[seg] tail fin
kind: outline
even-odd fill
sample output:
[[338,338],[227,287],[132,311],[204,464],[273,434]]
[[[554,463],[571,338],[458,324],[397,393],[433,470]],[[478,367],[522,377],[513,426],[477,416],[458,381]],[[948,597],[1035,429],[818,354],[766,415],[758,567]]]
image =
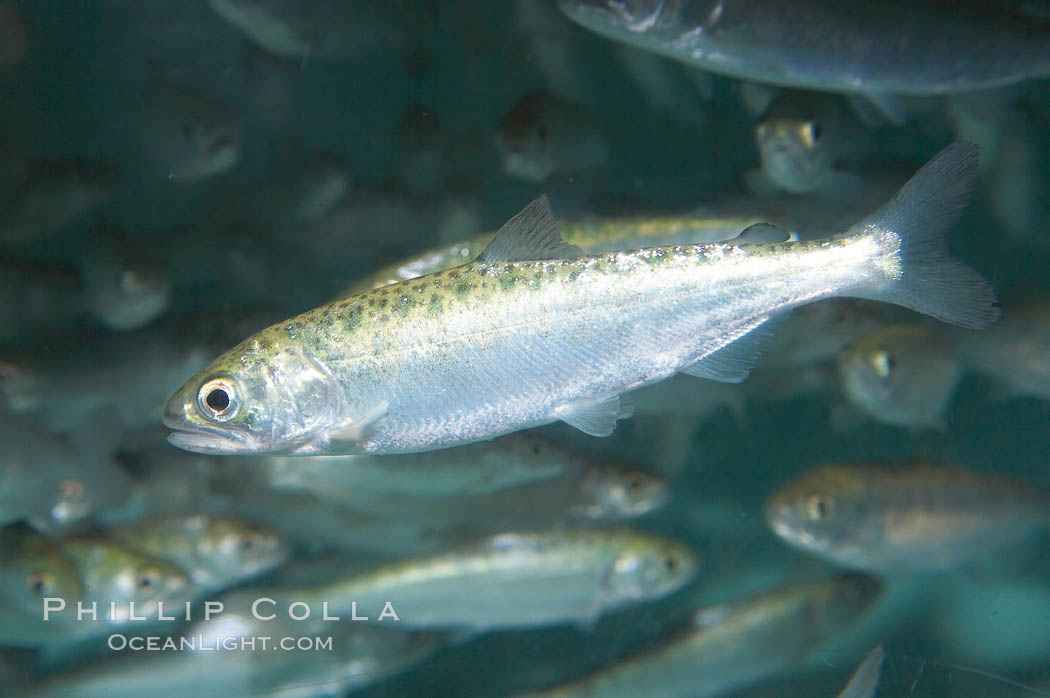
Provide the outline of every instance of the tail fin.
[[976,185],[979,164],[977,147],[969,143],[957,142],[948,146],[917,172],[888,203],[853,229],[892,231],[900,238],[900,277],[887,287],[881,288],[869,297],[898,304],[962,327],[981,328],[994,324],[1000,315],[993,289],[975,270],[949,257],[945,234],[969,203]]

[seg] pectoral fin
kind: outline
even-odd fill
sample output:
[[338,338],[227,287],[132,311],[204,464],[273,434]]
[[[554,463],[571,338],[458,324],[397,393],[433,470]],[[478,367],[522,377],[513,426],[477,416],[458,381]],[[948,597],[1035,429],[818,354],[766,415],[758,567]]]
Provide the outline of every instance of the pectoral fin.
[[327,432],[328,443],[334,444],[353,445],[367,440],[386,416],[389,410],[389,403],[384,401],[360,417],[347,424]]
[[612,434],[617,420],[631,416],[633,412],[633,407],[625,396],[617,396],[602,400],[579,401],[562,406],[556,410],[554,416],[568,424],[590,435],[600,437],[606,437]]

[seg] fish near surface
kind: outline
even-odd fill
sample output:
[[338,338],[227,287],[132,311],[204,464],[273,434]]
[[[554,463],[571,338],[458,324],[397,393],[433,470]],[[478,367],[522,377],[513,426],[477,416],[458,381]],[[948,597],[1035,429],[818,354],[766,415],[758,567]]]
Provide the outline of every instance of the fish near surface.
[[[977,148],[961,143],[950,146],[918,172],[886,206],[836,239],[748,245],[748,230],[733,242],[650,248],[584,256],[561,239],[544,198],[536,201],[509,221],[475,262],[335,302],[270,327],[228,351],[174,393],[162,416],[174,445],[190,450],[222,454],[284,452],[299,454],[416,452],[476,441],[561,420],[589,434],[606,437],[630,410],[619,395],[681,372],[727,382],[742,382],[775,328],[792,308],[839,295],[893,302],[961,326],[983,328],[998,319],[993,292],[973,270],[948,258],[942,236],[970,199],[977,173]],[[756,236],[768,236],[770,226],[759,226]]]
[[940,94],[992,88],[1050,74],[1050,24],[1045,19],[1019,10],[1014,3],[990,3],[973,0],[900,2],[863,0],[847,3],[830,3],[814,0],[559,0],[559,6],[570,18],[596,33],[726,76],[776,85],[872,95],[889,94]]
[[831,561],[858,569],[888,574],[957,569],[1045,530],[1050,521],[1050,494],[1022,482],[947,466],[921,463],[891,466],[857,465],[828,465],[802,475],[771,496],[765,507],[766,518],[775,533],[790,544]]

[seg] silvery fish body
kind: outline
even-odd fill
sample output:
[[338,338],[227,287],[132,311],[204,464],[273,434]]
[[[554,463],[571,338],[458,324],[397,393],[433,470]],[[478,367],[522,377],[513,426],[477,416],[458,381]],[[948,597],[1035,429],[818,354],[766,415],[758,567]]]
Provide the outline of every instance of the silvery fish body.
[[1020,3],[992,3],[973,0],[900,2],[873,0],[836,3],[808,0],[559,0],[560,8],[574,21],[604,36],[668,56],[706,70],[741,79],[793,87],[865,93],[938,94],[996,87],[1050,74],[1050,24],[1034,10],[1026,12]]
[[299,454],[416,452],[477,441],[561,420],[591,435],[606,436],[630,410],[619,395],[681,372],[727,382],[743,381],[773,330],[792,308],[838,295],[890,301],[963,326],[982,327],[997,319],[993,293],[974,271],[948,258],[940,235],[969,201],[977,171],[976,148],[956,143],[928,164],[883,209],[837,238],[807,242],[746,244],[769,239],[771,226],[758,225],[730,243],[658,247],[583,256],[562,240],[544,199],[538,200],[508,222],[485,251],[472,263],[335,302],[270,327],[233,348],[184,385],[170,400],[163,415],[173,444],[191,450],[216,453],[285,452]]
[[888,465],[832,464],[807,472],[770,496],[765,507],[765,516],[772,530],[790,545],[838,564],[886,575],[899,575],[919,571],[964,569],[984,557],[1007,551],[1044,532],[1050,523],[1050,493],[1022,481],[944,465],[920,462]]
[[804,663],[815,648],[848,630],[876,603],[882,593],[882,585],[876,578],[863,575],[840,575],[822,582],[780,587],[695,611],[687,622],[672,630],[665,638],[620,662],[580,678],[540,692],[523,694],[518,698],[624,698],[641,695],[666,698],[718,696]]
[[355,607],[373,622],[391,621],[382,614],[387,602],[397,616],[396,627],[414,629],[466,627],[481,631],[574,623],[589,627],[610,610],[669,596],[696,577],[700,563],[697,555],[683,543],[625,529],[582,529],[498,534],[440,553],[388,563],[345,579],[339,578],[308,588],[289,590],[287,601],[302,601],[319,608],[325,602],[332,614],[349,616]]
[[290,555],[290,548],[275,532],[251,522],[233,517],[196,514],[187,516],[174,516],[147,518],[110,529],[109,536],[115,541],[134,551],[169,561],[183,569],[198,588],[208,590],[226,587],[265,573],[283,563]]

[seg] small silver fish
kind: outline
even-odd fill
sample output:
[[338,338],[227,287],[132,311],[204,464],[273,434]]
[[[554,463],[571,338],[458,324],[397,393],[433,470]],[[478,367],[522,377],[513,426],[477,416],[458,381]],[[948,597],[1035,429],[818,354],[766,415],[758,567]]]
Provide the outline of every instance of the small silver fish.
[[510,175],[532,181],[543,181],[556,172],[578,172],[601,165],[608,160],[608,145],[601,131],[600,121],[584,107],[564,100],[546,92],[539,92],[524,96],[512,105],[501,120],[496,141],[503,161],[503,168]]
[[504,533],[442,553],[390,563],[351,577],[292,592],[289,600],[326,602],[333,613],[350,613],[352,601],[374,621],[389,600],[399,618],[398,627],[412,628],[467,627],[480,631],[574,623],[589,626],[608,610],[669,595],[696,577],[699,562],[695,553],[682,543],[627,530],[575,530],[534,533]]
[[[896,303],[962,326],[985,327],[999,318],[993,291],[974,271],[948,257],[941,237],[970,199],[977,173],[977,151],[972,145],[958,143],[947,148],[915,175],[889,204],[836,239],[748,245],[749,230],[732,242],[652,248],[585,256],[562,240],[545,200],[538,200],[512,219],[473,263],[339,300],[269,328],[231,349],[186,383],[168,402],[163,417],[172,444],[189,450],[223,454],[277,452],[303,454],[416,452],[476,441],[560,420],[596,437],[610,435],[617,420],[632,412],[619,395],[681,372],[727,382],[743,381],[766,343],[791,308],[836,296],[864,297]],[[755,234],[766,237],[773,226],[758,225]]]
[[890,325],[859,339],[839,356],[838,367],[845,394],[852,404],[880,422],[916,428],[944,426],[944,413],[953,395],[961,374],[960,362],[951,343],[934,329],[918,325]]
[[841,133],[842,110],[835,96],[821,93],[787,93],[775,99],[755,130],[763,172],[775,186],[788,192],[798,194],[820,191],[832,193],[836,183],[835,170],[842,146]]
[[954,570],[1001,549],[1025,540],[1050,525],[1050,495],[1020,481],[941,465],[920,463],[891,466],[861,465],[831,465],[811,470],[773,494],[765,505],[765,517],[775,533],[791,545],[837,563],[864,570],[888,574],[926,570]]
[[172,295],[172,284],[170,276],[163,263],[144,245],[123,231],[108,227],[100,227],[92,231],[90,246],[82,258],[81,271],[85,283],[89,306],[95,316],[111,329],[128,330],[144,326],[169,308]]
[[723,0],[559,0],[559,7],[574,21],[603,36],[653,51],[718,74],[761,83],[864,95],[888,114],[899,114],[891,98],[895,94],[940,94],[985,89],[1050,75],[1050,24],[1036,12],[1025,13],[1016,3],[959,2],[955,3],[857,0],[848,4],[831,4],[818,0],[760,0],[740,3]]
[[691,618],[654,645],[619,663],[549,690],[528,694],[529,698],[627,698],[635,696],[674,698],[717,696],[803,662],[816,647],[844,631],[864,614],[880,596],[882,584],[873,577],[850,574],[817,583],[781,587],[696,611]]
[[187,516],[171,516],[146,519],[110,529],[108,535],[113,540],[132,550],[160,558],[176,564],[187,573],[191,581],[202,589],[218,589],[242,582],[272,569],[282,563],[290,554],[289,548],[277,534],[263,527],[235,518],[199,514]]
[[153,88],[149,99],[134,116],[136,120],[133,126],[139,147],[135,155],[142,158],[143,172],[155,178],[176,183],[191,183],[207,179],[225,172],[234,167],[240,159],[241,147],[241,128],[238,115],[226,105],[193,86],[164,81]]

